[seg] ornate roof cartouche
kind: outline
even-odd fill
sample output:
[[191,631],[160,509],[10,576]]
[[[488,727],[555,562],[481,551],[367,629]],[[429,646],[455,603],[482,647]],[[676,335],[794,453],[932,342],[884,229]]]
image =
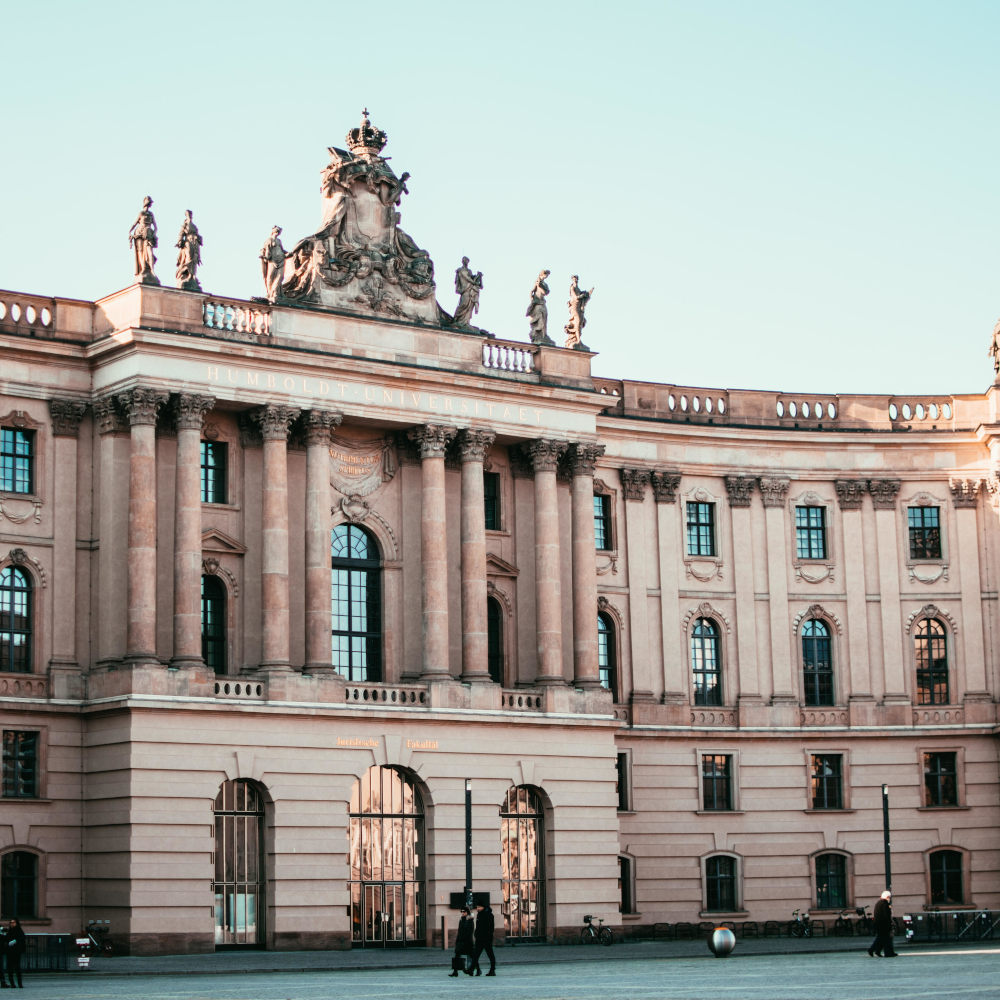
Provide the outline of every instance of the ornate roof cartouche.
[[352,129],[347,133],[345,141],[351,153],[357,156],[378,156],[386,144],[388,137],[384,131],[371,125],[366,107],[362,112],[361,125]]

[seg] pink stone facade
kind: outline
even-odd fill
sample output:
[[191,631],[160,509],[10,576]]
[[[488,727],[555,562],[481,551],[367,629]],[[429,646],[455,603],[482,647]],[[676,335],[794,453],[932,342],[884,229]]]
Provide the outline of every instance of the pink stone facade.
[[[0,692],[5,784],[0,806],[0,857],[18,856],[35,887],[28,931],[73,931],[90,919],[109,919],[116,943],[136,953],[215,949],[224,923],[243,943],[278,949],[379,946],[398,915],[405,945],[437,943],[465,874],[465,782],[471,780],[474,881],[511,937],[575,937],[587,911],[631,935],[667,922],[786,920],[796,907],[824,920],[877,897],[883,885],[882,784],[890,789],[896,910],[1000,908],[998,738],[1000,385],[980,395],[907,399],[722,391],[592,378],[588,352],[494,341],[447,329],[137,285],[93,303],[0,292],[0,429],[28,455],[6,454],[0,501],[0,601],[24,611],[8,621]],[[352,867],[356,786],[373,767],[403,773],[420,798],[410,916],[370,900],[409,878]],[[251,892],[220,878],[221,787],[246,781],[259,799],[259,865]],[[501,831],[517,827],[536,874],[515,887]],[[223,462],[224,495],[205,500],[203,443]],[[520,826],[500,812],[512,789],[527,789],[535,812]],[[346,606],[366,618],[370,635],[337,626]],[[484,522],[484,472],[497,488],[494,524]],[[348,572],[337,538],[369,547]],[[253,894],[253,919],[233,916],[226,907]],[[206,592],[221,595],[206,625]]]

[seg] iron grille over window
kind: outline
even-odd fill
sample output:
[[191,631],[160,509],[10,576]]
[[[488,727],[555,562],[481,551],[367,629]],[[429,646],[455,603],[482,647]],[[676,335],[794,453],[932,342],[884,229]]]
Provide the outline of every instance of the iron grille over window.
[[31,919],[38,916],[38,859],[36,855],[23,851],[12,851],[4,854],[0,860],[0,901],[3,918]]
[[38,796],[38,767],[39,733],[35,731],[25,731],[3,730],[2,765],[2,795],[6,798],[34,798]]
[[736,910],[736,859],[728,856],[714,856],[706,859],[706,909],[711,912],[732,912]]
[[823,854],[816,857],[816,904],[818,909],[844,909],[847,905],[847,874],[846,857],[838,854]]
[[962,856],[958,851],[942,850],[933,852],[929,859],[931,890],[931,904],[936,905],[955,905],[964,903]]

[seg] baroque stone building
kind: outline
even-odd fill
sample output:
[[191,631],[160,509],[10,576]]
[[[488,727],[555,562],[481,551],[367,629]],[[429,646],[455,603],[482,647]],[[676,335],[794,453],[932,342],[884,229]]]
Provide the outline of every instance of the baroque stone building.
[[662,922],[785,920],[796,907],[830,919],[883,888],[882,785],[889,785],[897,911],[1000,907],[1000,782],[997,756],[1000,383],[981,395],[898,398],[715,390],[594,378],[583,346],[549,346],[543,292],[532,292],[532,342],[498,341],[438,306],[432,261],[397,225],[405,184],[379,155],[386,138],[364,118],[322,173],[323,225],[286,254],[277,229],[261,254],[268,299],[226,300],[202,294],[189,251],[180,289],[162,287],[143,248],[153,217],[136,220],[136,283],[94,303],[0,291],[0,715],[3,732],[0,908],[34,932],[73,930],[89,919],[109,920],[113,939],[135,953],[248,945],[276,948],[379,947],[437,942],[465,880],[465,792],[471,788],[474,889],[489,892],[508,939],[575,936],[585,911],[636,934]]

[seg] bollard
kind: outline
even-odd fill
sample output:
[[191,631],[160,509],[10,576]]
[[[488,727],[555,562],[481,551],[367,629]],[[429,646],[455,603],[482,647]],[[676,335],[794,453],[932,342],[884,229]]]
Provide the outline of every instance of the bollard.
[[726,957],[734,950],[736,941],[734,933],[727,927],[721,926],[715,928],[710,935],[707,942],[709,949],[715,957],[720,958]]

